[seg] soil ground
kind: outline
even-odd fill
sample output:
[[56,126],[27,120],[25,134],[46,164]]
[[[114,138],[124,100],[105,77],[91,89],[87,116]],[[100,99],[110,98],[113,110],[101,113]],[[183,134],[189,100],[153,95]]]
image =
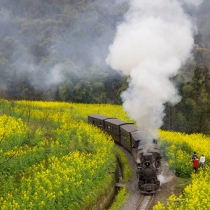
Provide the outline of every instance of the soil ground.
[[[167,162],[163,158],[161,162],[161,173],[158,177],[161,183],[161,185],[160,189],[156,194],[156,203],[159,201],[165,205],[166,207],[167,200],[171,194],[174,194],[179,195],[183,190],[186,185],[189,184],[190,180],[188,179],[184,179],[176,177],[173,171],[169,169]],[[121,147],[119,147],[124,153],[127,156],[128,160],[133,172],[133,176],[131,180],[127,183],[125,184],[130,194],[130,197],[121,209],[122,210],[127,210],[132,209],[136,206],[141,195],[137,185],[138,181],[136,174],[136,164],[133,157],[131,155],[128,151]]]

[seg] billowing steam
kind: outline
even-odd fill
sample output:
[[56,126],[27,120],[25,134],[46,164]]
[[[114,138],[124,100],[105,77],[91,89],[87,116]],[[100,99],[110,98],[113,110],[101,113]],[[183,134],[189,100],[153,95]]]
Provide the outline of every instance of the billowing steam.
[[203,1],[204,0],[183,0],[184,2],[190,5],[190,4],[193,5],[197,6],[201,4]]
[[160,181],[160,185],[161,185],[168,182],[173,181],[171,180],[175,177],[173,176],[164,176],[162,172],[161,174],[157,175],[158,180]]
[[[157,138],[157,130],[161,127],[164,114],[164,103],[169,102],[174,105],[179,102],[180,98],[175,87],[170,78],[178,73],[180,68],[191,55],[191,51],[194,43],[193,36],[193,26],[189,15],[185,13],[181,5],[181,1],[175,0],[131,0],[129,9],[125,16],[125,21],[118,26],[116,35],[113,43],[109,48],[109,54],[106,61],[113,69],[120,71],[124,74],[130,76],[129,87],[121,96],[123,100],[123,106],[128,115],[137,122],[140,126],[149,131]],[[194,0],[190,2],[195,5],[202,2]]]

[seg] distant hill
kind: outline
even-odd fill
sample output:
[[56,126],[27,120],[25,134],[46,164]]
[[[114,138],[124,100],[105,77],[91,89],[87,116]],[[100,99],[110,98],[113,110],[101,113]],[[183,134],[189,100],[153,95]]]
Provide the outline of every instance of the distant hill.
[[[0,96],[13,99],[66,100],[80,102],[99,102],[103,103],[107,102],[116,103],[115,98],[120,104],[120,92],[126,87],[126,83],[122,75],[116,72],[112,71],[105,61],[108,52],[108,48],[114,38],[117,25],[123,20],[123,16],[128,9],[128,1],[124,0],[16,0],[0,0],[0,7]],[[210,0],[204,0],[196,14],[199,33],[196,37],[196,45],[194,52],[196,62],[200,65],[210,66],[209,62],[210,38]]]
[[[87,102],[91,101],[100,102],[97,95],[84,99],[82,95],[78,97],[78,92],[84,91],[96,93],[96,88],[101,90],[100,94],[104,98],[101,102],[106,102],[105,98],[109,99],[111,95],[105,86],[105,81],[114,77],[118,80],[122,79],[120,75],[112,71],[105,61],[108,51],[108,46],[111,44],[115,34],[117,23],[122,20],[124,14],[128,7],[124,1],[117,3],[112,0],[108,0],[104,1],[100,0],[95,1],[87,0],[0,0],[0,7],[0,85],[1,91],[6,90],[6,97],[13,99],[29,98],[34,99],[61,100],[68,100],[80,102],[84,101]],[[117,87],[115,81],[113,86]],[[91,91],[90,88],[96,87]]]

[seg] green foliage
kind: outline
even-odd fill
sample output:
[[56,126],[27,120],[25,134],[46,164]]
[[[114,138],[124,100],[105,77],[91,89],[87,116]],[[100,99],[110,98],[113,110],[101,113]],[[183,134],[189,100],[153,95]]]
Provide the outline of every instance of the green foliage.
[[116,152],[117,156],[118,157],[121,164],[122,168],[123,177],[122,182],[125,183],[129,181],[132,175],[131,167],[130,166],[128,162],[127,158],[123,152],[122,154],[122,151],[120,149],[116,148]]
[[[41,104],[33,105],[26,101],[12,102],[5,101],[0,103],[2,112],[6,112],[14,117],[10,117],[5,115],[1,116],[0,135],[1,139],[0,144],[0,161],[1,165],[0,176],[0,201],[2,209],[21,209],[25,208],[38,209],[42,208],[49,209],[89,209],[93,206],[100,200],[108,195],[110,189],[115,182],[115,176],[113,172],[116,168],[116,161],[114,151],[114,144],[110,137],[96,127],[81,121],[79,123],[69,113],[69,108],[70,104],[66,104],[66,109],[61,109],[62,103],[56,105],[52,103],[52,107],[45,107],[45,102],[41,102]],[[23,120],[19,119],[21,115]],[[73,116],[73,109],[71,109],[72,114]],[[4,118],[5,122],[1,123]],[[7,136],[4,135],[4,130]],[[85,105],[82,106],[86,109]]]
[[128,193],[126,188],[121,188],[117,194],[115,199],[113,203],[109,209],[110,210],[120,210],[125,203],[129,196],[129,193]]
[[172,142],[166,140],[162,140],[160,141],[161,145],[161,151],[164,157],[169,163],[170,167],[175,171],[176,176],[184,178],[187,178],[191,176],[192,171],[191,154],[192,149],[186,142],[180,143],[182,144],[176,143],[176,144]]
[[[120,103],[120,95],[119,90],[121,85],[117,80],[121,77],[116,74],[115,79],[111,81],[112,85],[111,92],[106,85],[104,80],[108,80],[111,73],[105,61],[108,51],[108,46],[112,43],[116,28],[116,23],[123,19],[123,16],[128,8],[126,3],[116,3],[111,0],[103,1],[63,0],[61,1],[49,0],[37,1],[25,0],[17,1],[9,0],[0,2],[0,25],[1,29],[0,36],[0,65],[1,87],[0,91],[4,93],[7,99],[53,100],[92,103]],[[100,88],[96,83],[101,81]],[[58,71],[56,66],[60,66]]]
[[173,107],[169,105],[166,108],[166,116],[164,120],[165,124],[162,129],[174,130],[189,133],[199,133],[210,134],[209,130],[210,126],[210,103],[209,99],[210,95],[210,83],[209,68],[202,68],[196,67],[194,70],[194,75],[192,78],[192,80],[180,86],[180,92],[182,96],[182,101]]

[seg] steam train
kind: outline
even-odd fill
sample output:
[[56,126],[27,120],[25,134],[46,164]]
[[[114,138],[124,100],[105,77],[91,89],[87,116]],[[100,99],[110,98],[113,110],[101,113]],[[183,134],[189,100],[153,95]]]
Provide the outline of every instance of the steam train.
[[[160,182],[157,177],[157,174],[160,173],[161,159],[160,147],[157,143],[157,140],[153,139],[151,141],[151,137],[149,133],[145,130],[141,130],[139,127],[132,123],[123,121],[116,118],[106,116],[98,114],[92,114],[88,116],[88,123],[98,127],[106,132],[111,135],[114,141],[129,151],[133,157],[137,165],[138,187],[141,193],[146,194],[155,194],[160,187]],[[152,141],[149,143],[147,142]]]

